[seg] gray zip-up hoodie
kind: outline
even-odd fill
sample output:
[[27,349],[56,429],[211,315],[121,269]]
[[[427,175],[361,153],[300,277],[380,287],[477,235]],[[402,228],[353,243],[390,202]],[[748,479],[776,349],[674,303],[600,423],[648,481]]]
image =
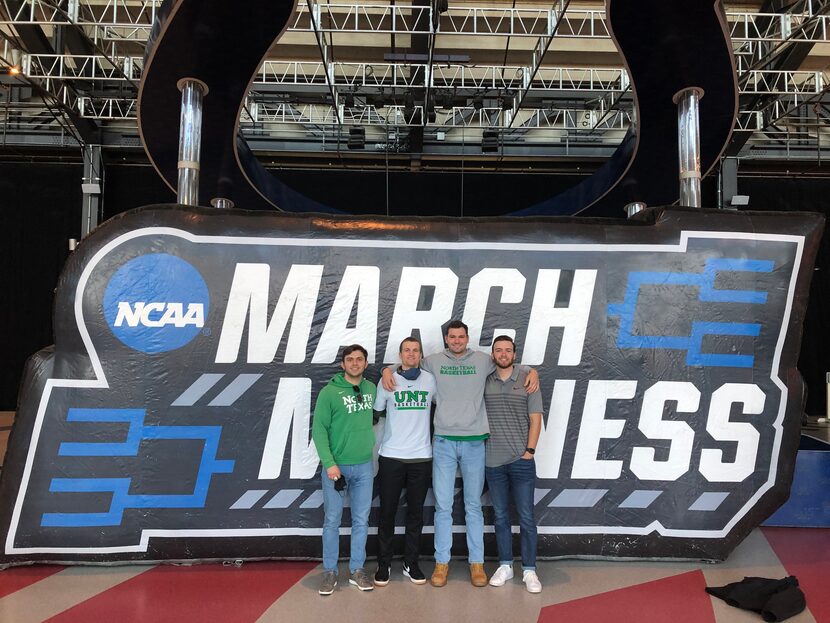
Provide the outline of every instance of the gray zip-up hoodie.
[[423,361],[421,367],[435,376],[437,387],[436,397],[437,405],[434,421],[435,434],[443,436],[476,436],[490,433],[484,401],[484,388],[488,376],[496,367],[490,355],[469,349],[459,357],[454,356],[448,349],[426,357]]

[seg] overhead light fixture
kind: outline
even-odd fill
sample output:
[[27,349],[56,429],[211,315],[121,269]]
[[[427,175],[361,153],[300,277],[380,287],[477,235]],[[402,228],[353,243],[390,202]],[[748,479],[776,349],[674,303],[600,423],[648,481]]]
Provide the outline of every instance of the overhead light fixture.
[[472,103],[474,109],[477,110],[482,110],[484,106],[483,97],[479,96],[477,96],[473,98]]
[[502,100],[502,110],[507,111],[512,110],[514,106],[514,101],[515,101],[513,96],[505,96]]
[[348,108],[353,108],[355,105],[355,98],[353,93],[347,93],[344,98],[344,105]]
[[365,149],[365,128],[361,127],[352,127],[349,130],[348,144],[347,142],[348,149],[352,150]]
[[482,137],[481,148],[482,153],[491,153],[499,151],[499,133],[495,130],[484,130]]
[[440,13],[445,13],[449,10],[449,5],[448,0],[436,0],[436,10]]

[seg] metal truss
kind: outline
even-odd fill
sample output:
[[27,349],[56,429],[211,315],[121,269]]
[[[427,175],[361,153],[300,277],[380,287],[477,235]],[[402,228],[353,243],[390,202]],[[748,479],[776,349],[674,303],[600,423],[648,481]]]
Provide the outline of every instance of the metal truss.
[[[269,138],[288,131],[303,133],[306,141],[338,131],[335,126],[422,127],[429,132],[493,128],[509,141],[519,142],[535,131],[548,138],[566,134],[587,142],[616,136],[632,124],[630,80],[621,67],[560,67],[542,63],[552,38],[595,40],[609,38],[604,11],[571,7],[568,0],[552,0],[549,7],[528,8],[455,6],[439,14],[432,5],[424,6],[320,0],[302,0],[288,28],[296,44],[319,49],[320,61],[266,60],[259,69],[240,125],[246,134]],[[0,106],[0,121],[5,129],[30,127],[32,133],[72,132],[56,114],[57,106],[107,127],[135,127],[137,85],[144,67],[143,50],[162,0],[23,0],[13,13],[5,0],[0,0],[0,66],[22,63],[22,82],[37,88],[31,104],[10,101]],[[806,105],[821,101],[830,84],[830,68],[817,71],[766,70],[767,65],[792,44],[830,42],[826,0],[796,0],[787,14],[727,11],[727,22],[736,55],[741,94],[777,98],[761,110],[741,111],[736,130],[755,131],[761,140],[817,141],[817,135],[802,137]],[[334,52],[340,44],[359,48],[352,35],[392,35],[428,34],[428,58],[393,62],[337,61]],[[451,46],[463,36],[518,38],[529,57],[527,65],[501,65],[435,61],[441,45]],[[95,55],[27,54],[8,50],[19,26],[39,26],[48,37],[56,28],[77,25],[100,53]],[[424,88],[424,99],[413,106],[401,106],[404,93]],[[301,104],[305,95],[318,99],[326,93],[327,104]],[[822,129],[827,121],[814,114],[813,125]],[[379,57],[379,45],[367,44],[368,53]],[[484,97],[475,108],[470,100]],[[434,121],[429,115],[435,101]],[[355,98],[357,106],[345,106]],[[372,97],[377,107],[366,104]]]
[[[463,7],[453,7],[438,16],[436,32],[442,35],[457,35],[531,37],[551,36],[558,24],[557,38],[609,38],[603,10],[570,8],[560,20],[556,8]],[[11,26],[18,24],[49,26],[65,25],[69,21],[85,29],[94,41],[129,41],[144,44],[162,0],[106,0],[98,2],[72,0],[65,12],[52,0],[24,0],[19,10],[12,12],[7,9],[0,25]],[[424,34],[430,32],[433,8],[429,7],[371,3],[323,2],[301,3],[288,28],[289,32],[313,32],[315,12],[321,32],[361,34]],[[801,1],[800,11],[783,14],[727,11],[726,16],[731,38],[736,42],[781,42],[793,36],[804,41],[827,42],[829,17],[815,14],[816,1]]]
[[[557,32],[557,38],[610,38],[603,10],[571,8],[562,16],[559,7],[549,8],[471,7],[453,7],[438,16],[437,32],[442,35],[461,35],[517,37],[545,37]],[[324,32],[360,34],[425,34],[430,32],[432,9],[428,7],[365,3],[327,2],[317,2],[321,17],[321,28]],[[812,2],[805,2],[802,13],[777,14],[727,11],[726,16],[731,38],[738,43],[783,41],[794,34],[802,41],[827,41],[826,16],[815,16]],[[289,31],[304,32],[311,30],[311,20],[307,8],[301,6],[289,26]],[[809,21],[811,28],[802,28]],[[429,20],[422,19],[425,15],[430,16]]]
[[[600,121],[596,111],[577,109],[548,109],[521,109],[516,122],[526,129],[550,129],[583,132],[626,130],[631,122],[631,113],[617,110]],[[336,113],[332,106],[318,105],[295,105],[288,103],[251,102],[245,108],[246,112],[242,116],[242,127],[250,126],[262,129],[268,126],[290,124],[339,125]],[[469,106],[436,110],[436,121],[427,125],[434,130],[462,128],[496,129],[505,130],[510,128],[508,112],[499,107],[488,107],[476,108]],[[410,112],[402,105],[391,105],[381,108],[362,106],[343,109],[343,125],[376,125],[394,127],[422,126],[423,109],[418,105]]]
[[[430,88],[462,90],[468,93],[495,91],[514,92],[523,88],[542,91],[574,91],[588,93],[621,93],[627,90],[630,81],[624,68],[566,67],[539,67],[534,76],[529,78],[530,68],[516,65],[511,66],[445,64],[432,66]],[[264,61],[254,81],[254,88],[272,85],[287,87],[333,86],[345,90],[374,89],[407,89],[423,85],[416,76],[424,73],[428,65],[421,63],[374,63],[282,61]],[[23,74],[30,78],[41,80],[72,80],[85,81],[104,80],[114,83],[137,82],[143,69],[143,57],[128,56],[111,59],[105,56],[57,55],[32,54],[22,56]],[[809,95],[821,92],[830,82],[830,68],[820,71],[755,70],[739,72],[742,83],[741,94],[788,96]]]

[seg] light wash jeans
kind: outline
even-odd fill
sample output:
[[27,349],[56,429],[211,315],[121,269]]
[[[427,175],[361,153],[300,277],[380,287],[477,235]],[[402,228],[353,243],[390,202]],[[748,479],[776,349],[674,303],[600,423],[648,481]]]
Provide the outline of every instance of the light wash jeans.
[[[368,520],[371,507],[374,477],[373,463],[370,461],[362,464],[338,466],[347,483],[347,491],[350,498],[350,508],[352,521],[349,568],[350,573],[364,567],[366,555],[366,544],[368,529]],[[346,491],[339,492],[334,489],[335,482],[329,479],[324,466],[321,471],[324,504],[323,543],[323,566],[326,571],[336,571],[339,554],[339,532]]]
[[449,563],[453,537],[452,528],[453,524],[452,515],[456,469],[460,466],[463,488],[468,559],[470,563],[484,563],[483,531],[484,527],[481,500],[485,476],[485,441],[452,441],[436,436],[433,443],[433,489],[435,500],[434,526],[435,560],[439,563]]

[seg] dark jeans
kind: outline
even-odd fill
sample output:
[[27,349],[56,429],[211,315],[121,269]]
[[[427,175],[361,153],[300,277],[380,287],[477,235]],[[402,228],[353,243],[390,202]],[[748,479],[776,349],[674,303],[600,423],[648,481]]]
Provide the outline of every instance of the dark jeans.
[[519,518],[522,565],[523,570],[536,569],[537,529],[534,514],[534,492],[536,476],[535,461],[520,458],[506,465],[493,468],[487,466],[485,471],[494,510],[494,527],[500,564],[512,564],[513,558],[510,506],[511,496]]
[[395,519],[402,490],[406,488],[406,502],[407,506],[405,540],[405,559],[409,564],[418,562],[420,542],[423,525],[423,506],[430,483],[432,468],[432,461],[409,463],[394,459],[380,456],[378,476],[380,499],[380,514],[378,524],[378,564],[390,564],[393,555],[392,544],[395,528]]

